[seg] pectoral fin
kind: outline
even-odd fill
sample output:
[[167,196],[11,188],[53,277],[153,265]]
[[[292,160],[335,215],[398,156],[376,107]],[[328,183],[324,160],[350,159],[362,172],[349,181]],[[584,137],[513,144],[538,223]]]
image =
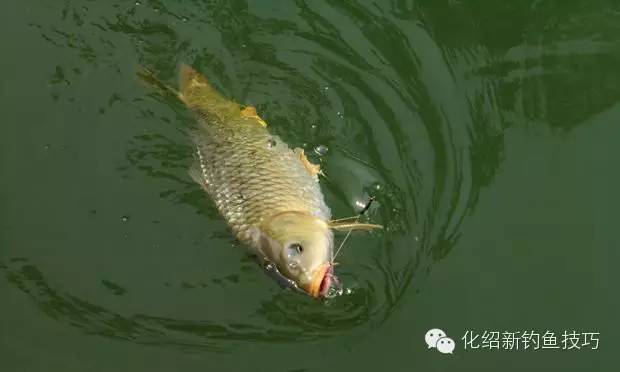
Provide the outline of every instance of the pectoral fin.
[[306,169],[312,176],[323,175],[319,164],[314,164],[309,161],[306,156],[303,149],[297,148],[296,147],[295,151],[298,155],[300,160]]

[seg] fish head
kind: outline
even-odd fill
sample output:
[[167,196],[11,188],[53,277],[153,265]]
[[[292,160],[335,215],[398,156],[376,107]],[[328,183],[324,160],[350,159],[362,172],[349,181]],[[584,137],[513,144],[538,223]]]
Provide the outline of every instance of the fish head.
[[260,245],[262,252],[277,265],[279,271],[289,279],[293,281],[302,289],[313,297],[324,297],[330,288],[333,275],[332,253],[333,249],[333,234],[328,225],[324,220],[306,213],[296,212],[284,212],[276,215],[261,227],[261,240]]

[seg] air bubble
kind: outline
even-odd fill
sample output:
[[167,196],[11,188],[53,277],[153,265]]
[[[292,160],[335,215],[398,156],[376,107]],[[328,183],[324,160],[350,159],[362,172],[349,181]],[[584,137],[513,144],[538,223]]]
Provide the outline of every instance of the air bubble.
[[270,148],[272,148],[276,146],[277,144],[277,142],[273,139],[269,139],[267,143],[267,147]]
[[129,221],[129,216],[125,215],[124,214],[121,218],[121,222],[125,222],[124,223]]
[[322,156],[326,155],[328,151],[328,147],[324,145],[317,145],[314,150],[317,155]]
[[346,289],[338,285],[332,285],[334,286],[330,287],[325,296],[326,298],[331,299],[336,297],[341,296],[348,293],[346,293],[348,289]]

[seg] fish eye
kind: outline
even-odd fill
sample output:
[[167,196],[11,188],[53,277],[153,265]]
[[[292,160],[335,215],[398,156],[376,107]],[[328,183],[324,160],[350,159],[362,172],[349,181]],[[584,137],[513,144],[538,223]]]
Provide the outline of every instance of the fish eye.
[[304,250],[303,246],[301,244],[297,243],[293,243],[288,246],[289,253],[296,254],[296,255],[301,254]]

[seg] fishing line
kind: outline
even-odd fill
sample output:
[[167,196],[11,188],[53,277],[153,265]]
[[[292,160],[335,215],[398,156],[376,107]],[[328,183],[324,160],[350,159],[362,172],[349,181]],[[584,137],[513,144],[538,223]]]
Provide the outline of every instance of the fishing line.
[[[372,203],[375,199],[374,197],[370,197],[368,201],[362,210],[360,211],[355,220],[355,223],[359,222],[359,220],[362,216],[370,207]],[[335,253],[332,257],[332,264],[339,253],[348,239],[353,229],[349,229],[345,237],[338,248]]]

